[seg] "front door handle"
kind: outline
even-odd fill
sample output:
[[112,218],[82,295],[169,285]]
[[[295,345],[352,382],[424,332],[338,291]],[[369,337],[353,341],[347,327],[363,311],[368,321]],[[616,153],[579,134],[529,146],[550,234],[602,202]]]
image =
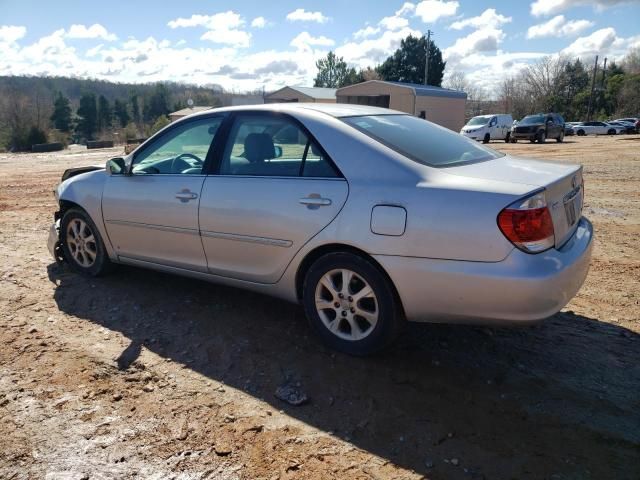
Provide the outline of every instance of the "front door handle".
[[323,198],[316,194],[311,194],[311,195],[299,199],[299,203],[306,205],[310,208],[331,205],[331,199],[327,198]]
[[179,199],[180,201],[184,203],[194,199],[198,198],[198,194],[194,193],[187,189],[185,189],[175,194],[175,198]]

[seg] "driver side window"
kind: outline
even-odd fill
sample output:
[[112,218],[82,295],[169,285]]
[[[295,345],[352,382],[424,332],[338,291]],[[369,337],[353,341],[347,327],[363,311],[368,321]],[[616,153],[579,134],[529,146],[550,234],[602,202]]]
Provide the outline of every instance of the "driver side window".
[[132,174],[193,174],[197,175],[202,174],[205,159],[223,119],[222,117],[213,117],[189,122],[165,132],[151,144],[134,157]]

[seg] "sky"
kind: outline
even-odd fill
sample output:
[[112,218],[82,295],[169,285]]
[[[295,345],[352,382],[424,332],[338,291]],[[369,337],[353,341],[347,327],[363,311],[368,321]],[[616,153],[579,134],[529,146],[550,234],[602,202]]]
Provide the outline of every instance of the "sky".
[[596,54],[613,60],[622,58],[630,48],[640,47],[640,0],[421,0],[336,1],[286,0],[282,1],[240,0],[229,2],[210,0],[184,0],[165,2],[145,0],[71,1],[0,0],[0,75],[51,75],[101,79],[120,82],[174,81],[202,85],[218,84],[229,90],[241,91],[263,89],[271,90],[287,85],[312,86],[316,71],[315,62],[332,50],[356,68],[378,65],[398,48],[401,40],[410,34],[422,35],[430,28],[447,64],[445,77],[454,72],[463,72],[469,81],[492,93],[503,78],[514,74],[529,63],[547,55],[567,55],[591,61]]

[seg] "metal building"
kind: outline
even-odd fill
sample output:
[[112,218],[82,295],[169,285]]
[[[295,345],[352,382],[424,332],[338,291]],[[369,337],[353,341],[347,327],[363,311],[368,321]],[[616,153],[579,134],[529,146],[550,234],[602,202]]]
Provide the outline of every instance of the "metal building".
[[464,92],[439,87],[408,83],[374,80],[343,87],[336,91],[337,103],[357,104],[384,107],[404,112],[418,116],[455,131],[459,131],[465,123],[465,104],[467,96]]
[[264,96],[264,103],[302,102],[321,103],[336,103],[336,89],[316,87],[296,87],[286,86],[281,89]]

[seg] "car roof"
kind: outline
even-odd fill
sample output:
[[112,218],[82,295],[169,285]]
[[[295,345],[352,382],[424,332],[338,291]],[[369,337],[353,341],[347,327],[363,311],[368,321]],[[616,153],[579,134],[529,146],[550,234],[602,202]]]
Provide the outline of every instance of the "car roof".
[[275,103],[226,107],[214,108],[204,111],[195,113],[188,116],[191,118],[216,112],[269,111],[287,113],[293,114],[309,110],[326,114],[337,118],[353,116],[376,115],[389,115],[396,114],[407,115],[407,113],[389,109],[363,105],[359,105],[336,103],[307,103],[290,102],[286,103]]

